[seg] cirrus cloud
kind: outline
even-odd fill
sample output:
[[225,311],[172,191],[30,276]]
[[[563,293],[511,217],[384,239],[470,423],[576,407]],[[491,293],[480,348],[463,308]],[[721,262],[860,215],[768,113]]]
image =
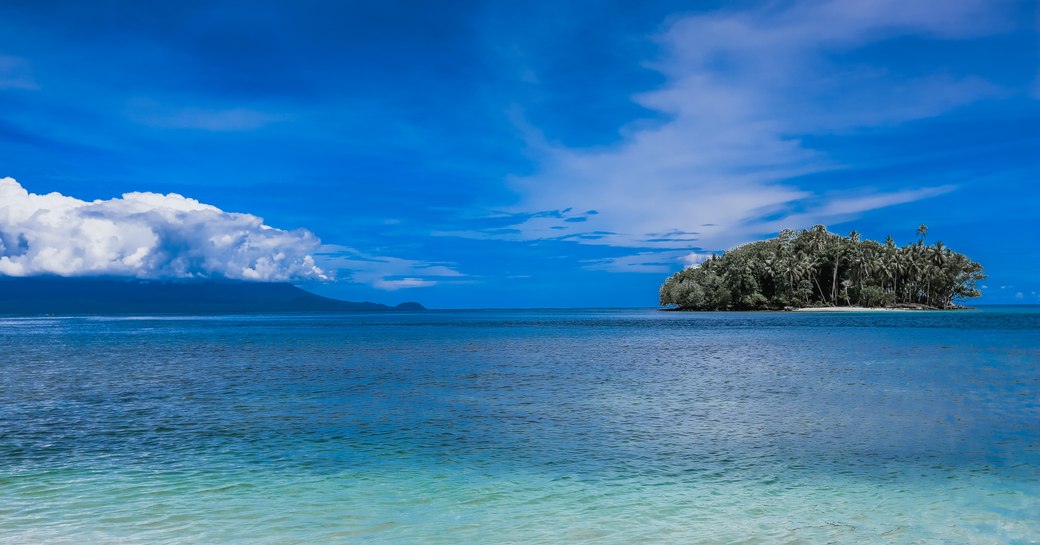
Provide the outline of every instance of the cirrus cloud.
[[[576,148],[554,143],[532,128],[521,126],[542,166],[538,172],[512,180],[520,202],[506,210],[524,219],[502,234],[477,234],[475,238],[508,238],[518,240],[566,240],[579,243],[662,250],[729,247],[786,228],[846,221],[874,210],[934,197],[958,189],[956,183],[938,183],[934,180],[887,181],[878,189],[869,180],[812,186],[799,178],[857,168],[814,144],[813,137],[839,138],[866,129],[885,131],[902,124],[933,117],[1005,93],[1000,87],[980,77],[921,67],[906,74],[863,61],[841,63],[833,60],[893,39],[911,37],[920,40],[966,40],[998,31],[1001,24],[1000,10],[984,0],[904,2],[893,0],[866,3],[855,0],[805,0],[750,9],[717,11],[673,18],[656,38],[663,55],[645,65],[665,77],[661,88],[632,97],[634,102],[659,115],[659,123],[635,122],[621,129],[619,141],[610,147]],[[568,207],[599,210],[595,217],[572,213]]]
[[154,128],[171,129],[185,129],[215,132],[249,131],[263,128],[272,123],[283,120],[283,116],[255,109],[239,107],[223,108],[175,108],[159,104],[153,101],[139,99],[131,101],[127,114],[131,120]]
[[89,202],[56,193],[42,195],[29,192],[12,178],[1,178],[0,183],[0,275],[15,276],[49,275],[70,276],[110,275],[143,278],[189,278],[261,281],[325,280],[329,277],[315,262],[311,254],[319,248],[321,242],[313,233],[303,229],[288,231],[266,226],[262,218],[245,213],[230,213],[181,195],[140,192],[127,193],[118,198]]
[[0,54],[0,89],[36,90],[40,88],[31,75],[28,66],[28,62],[23,58]]
[[339,271],[342,279],[371,286],[384,291],[394,291],[402,289],[431,287],[448,280],[457,281],[466,275],[460,272],[447,263],[419,261],[394,257],[372,255],[344,245],[322,245],[317,255],[323,266]]

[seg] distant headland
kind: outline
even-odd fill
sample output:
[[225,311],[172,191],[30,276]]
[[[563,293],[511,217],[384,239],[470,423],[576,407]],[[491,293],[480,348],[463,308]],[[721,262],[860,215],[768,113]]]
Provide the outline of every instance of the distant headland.
[[223,282],[135,280],[111,278],[15,277],[0,277],[0,314],[25,315],[141,314],[219,314],[297,312],[378,311],[425,310],[420,303],[408,302],[393,307],[377,303],[345,301],[318,296],[288,283],[260,282]]
[[670,276],[660,288],[660,304],[674,310],[785,310],[821,308],[955,309],[962,300],[980,296],[975,284],[986,277],[981,265],[937,242],[933,245],[926,245],[927,226],[918,227],[916,242],[899,247],[890,235],[884,243],[861,239],[856,230],[845,236],[829,232],[823,225],[801,231],[784,230],[776,238],[742,245]]

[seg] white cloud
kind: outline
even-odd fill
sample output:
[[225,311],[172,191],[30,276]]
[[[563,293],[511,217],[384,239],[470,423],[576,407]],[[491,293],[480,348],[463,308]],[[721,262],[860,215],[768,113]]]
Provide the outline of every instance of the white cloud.
[[[837,184],[823,192],[804,188],[792,180],[798,176],[847,168],[801,139],[806,135],[837,136],[864,128],[881,128],[939,115],[957,107],[1001,94],[995,86],[975,77],[956,77],[942,73],[895,74],[883,67],[834,61],[832,57],[892,38],[912,35],[946,40],[968,38],[993,31],[999,24],[986,0],[906,2],[902,0],[824,0],[683,17],[672,21],[658,38],[664,54],[661,61],[647,64],[667,78],[662,88],[633,98],[636,102],[667,117],[665,122],[651,125],[637,123],[623,129],[621,143],[603,148],[580,149],[548,144],[537,134],[529,140],[543,161],[540,173],[513,180],[521,201],[509,212],[529,213],[514,229],[489,236],[519,240],[554,239],[637,248],[726,248],[779,230],[852,219],[868,211],[932,197],[957,188],[909,179],[898,189],[880,190]],[[600,211],[577,222],[571,214],[529,214],[535,212],[571,209]],[[687,233],[681,236],[664,236],[660,233]]]
[[327,269],[341,271],[340,277],[355,282],[368,285],[382,290],[393,291],[402,289],[434,286],[447,279],[457,279],[465,275],[445,263],[437,263],[383,256],[376,256],[348,247],[336,245],[324,245],[316,256],[322,266]]
[[145,278],[219,278],[262,281],[279,281],[328,278],[310,254],[319,248],[320,240],[307,230],[286,231],[265,225],[262,218],[248,214],[225,212],[217,208],[177,194],[128,193],[119,198],[89,202],[55,193],[41,195],[30,193],[12,178],[1,178],[0,183],[0,275],[16,276],[49,275],[71,276],[112,275]]
[[686,268],[698,267],[701,264],[711,258],[714,254],[707,252],[691,252],[679,258]]

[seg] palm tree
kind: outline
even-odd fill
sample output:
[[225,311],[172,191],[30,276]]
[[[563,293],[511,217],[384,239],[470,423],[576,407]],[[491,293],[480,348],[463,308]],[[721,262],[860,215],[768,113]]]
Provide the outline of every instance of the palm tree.
[[883,246],[881,249],[875,249],[868,253],[865,265],[868,277],[872,276],[876,273],[880,273],[879,281],[881,289],[888,289],[888,283],[892,278],[892,268],[890,262],[885,257]]
[[[944,280],[947,275],[946,266],[949,260],[949,249],[944,246],[940,239],[932,249],[931,254],[931,264],[934,268],[935,276],[941,276],[944,278],[936,278],[936,280]],[[946,282],[943,282],[942,290],[944,291],[941,297],[935,297],[942,301],[944,306],[946,306],[945,300]],[[932,301],[931,294],[931,278],[929,278],[929,301]]]
[[848,294],[848,290],[852,285],[852,281],[847,279],[842,281],[842,285],[845,299],[846,299],[847,306],[851,306],[851,302]]
[[855,254],[851,263],[856,280],[859,289],[862,289],[865,279],[869,278],[876,269],[878,261],[878,254],[877,250],[870,246],[861,245],[856,249]]
[[921,286],[926,283],[927,273],[927,261],[920,241],[918,244],[911,247],[908,253],[909,258],[910,272],[912,275],[913,282],[910,286],[911,289],[908,295],[909,297],[908,302],[920,302],[920,296]]
[[909,302],[912,284],[913,260],[909,247],[903,247],[898,251],[896,264],[897,270],[897,291],[902,302]]
[[808,238],[808,254],[806,257],[809,264],[808,270],[812,281],[816,286],[819,291],[821,299],[826,302],[827,298],[817,277],[819,271],[817,270],[826,247],[826,241],[824,237],[827,233],[826,228],[821,225],[817,225],[804,233]]

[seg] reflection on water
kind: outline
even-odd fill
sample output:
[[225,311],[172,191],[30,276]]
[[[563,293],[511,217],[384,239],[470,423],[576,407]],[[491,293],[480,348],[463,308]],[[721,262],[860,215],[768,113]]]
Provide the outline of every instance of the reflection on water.
[[568,311],[492,311],[290,316],[1,319],[0,333],[0,543],[866,543],[1032,543],[1040,533],[1040,311],[1026,309],[992,309],[971,312],[816,315],[781,313],[667,313],[626,310]]

